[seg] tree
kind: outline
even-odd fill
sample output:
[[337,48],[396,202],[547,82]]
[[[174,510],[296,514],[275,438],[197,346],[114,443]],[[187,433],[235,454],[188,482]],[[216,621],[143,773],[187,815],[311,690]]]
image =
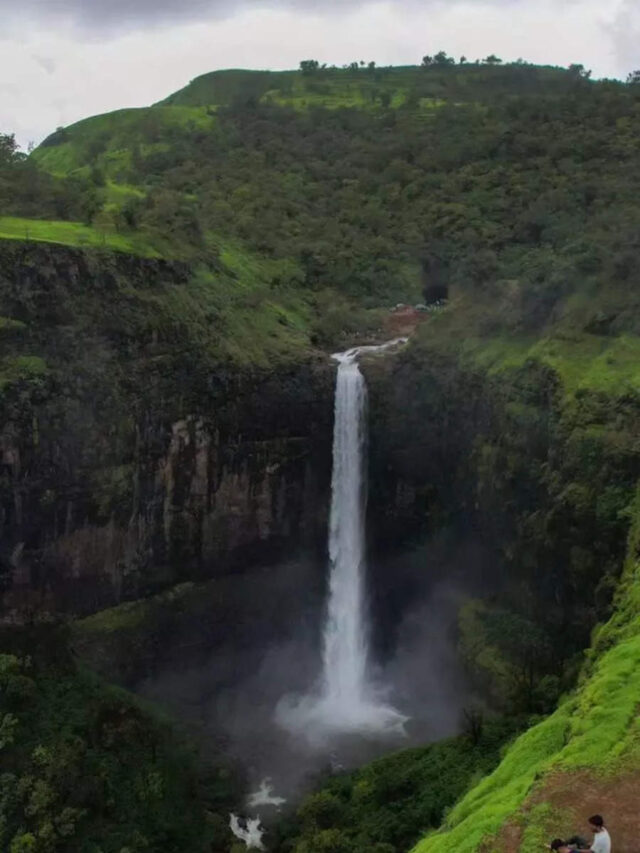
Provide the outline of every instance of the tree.
[[430,67],[434,65],[434,57],[430,56],[431,55],[427,55],[423,57],[422,62],[422,67]]
[[300,62],[300,70],[304,76],[311,76],[318,72],[320,65],[317,60],[304,60]]
[[584,79],[586,80],[590,78],[592,73],[591,70],[585,69],[584,65],[575,63],[570,65],[568,70],[571,75],[577,79]]
[[449,57],[445,51],[440,51],[433,57],[433,61],[435,65],[444,66],[454,65],[455,61],[453,57]]
[[14,135],[0,134],[0,166],[9,164],[14,162],[18,153],[18,147]]
[[630,85],[640,85],[640,69],[630,72],[627,78],[626,83]]
[[489,65],[498,65],[502,64],[503,60],[495,55],[493,54],[486,57],[483,61],[483,63]]

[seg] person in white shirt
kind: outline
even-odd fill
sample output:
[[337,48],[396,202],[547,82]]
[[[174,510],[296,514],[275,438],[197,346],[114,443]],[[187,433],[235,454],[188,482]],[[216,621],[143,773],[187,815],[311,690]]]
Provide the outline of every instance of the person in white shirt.
[[609,833],[605,827],[603,819],[601,815],[594,815],[588,819],[589,825],[594,834],[594,839],[590,847],[591,853],[611,853],[611,839]]

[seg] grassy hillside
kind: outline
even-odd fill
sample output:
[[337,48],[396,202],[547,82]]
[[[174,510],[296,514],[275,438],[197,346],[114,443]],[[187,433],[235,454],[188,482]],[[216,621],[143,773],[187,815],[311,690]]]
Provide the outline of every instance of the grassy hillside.
[[125,109],[83,120],[67,128],[59,130],[51,136],[34,152],[33,159],[51,173],[65,175],[84,168],[88,173],[99,157],[111,174],[117,175],[131,168],[132,151],[136,145],[141,145],[143,154],[166,151],[181,132],[211,129],[214,119],[204,107],[170,106],[133,109]]
[[633,511],[635,516],[624,573],[616,598],[614,617],[596,631],[577,689],[563,701],[555,713],[517,739],[496,770],[471,789],[450,812],[442,829],[418,843],[414,853],[440,853],[447,850],[535,853],[549,837],[567,836],[585,828],[585,818],[597,811],[603,812],[614,837],[615,849],[624,853],[635,849],[638,831],[634,801],[640,776],[640,719],[638,712],[640,696],[640,493]]
[[146,257],[160,257],[159,253],[150,245],[145,245],[144,237],[140,235],[124,235],[75,222],[65,221],[52,221],[40,219],[31,219],[16,217],[0,217],[0,239],[54,243],[68,246],[92,248],[99,247]]
[[524,80],[529,93],[566,89],[569,80],[565,69],[550,67],[535,67],[524,64],[502,67],[470,63],[457,66],[433,66],[426,71],[422,66],[377,67],[375,63],[364,63],[356,68],[352,65],[342,68],[320,66],[303,71],[252,71],[235,69],[211,72],[194,79],[185,87],[162,101],[160,105],[199,107],[211,105],[227,106],[252,100],[264,103],[278,103],[298,108],[323,107],[327,108],[350,107],[373,109],[382,105],[400,107],[418,90],[422,97],[433,100],[459,99],[463,101],[488,100],[503,92],[515,92]]

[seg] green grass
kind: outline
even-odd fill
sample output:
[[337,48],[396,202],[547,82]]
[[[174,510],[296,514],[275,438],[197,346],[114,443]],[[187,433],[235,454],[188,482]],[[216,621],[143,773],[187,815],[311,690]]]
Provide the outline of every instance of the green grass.
[[[309,347],[308,337],[311,317],[311,309],[304,296],[294,288],[286,286],[273,289],[269,282],[273,280],[272,276],[286,278],[291,272],[291,266],[289,261],[276,262],[253,259],[243,256],[244,271],[235,282],[227,285],[229,296],[229,309],[226,314],[227,335],[224,344],[226,354],[236,362],[265,363],[265,355],[289,358],[301,353]],[[225,264],[238,263],[238,255],[231,263],[228,250],[221,253]]]
[[62,136],[53,135],[31,154],[45,170],[58,175],[68,175],[96,162],[100,165],[110,165],[112,172],[115,165],[128,165],[132,147],[137,144],[151,146],[162,142],[166,133],[177,130],[206,129],[213,127],[215,118],[205,106],[158,106],[133,109],[124,109],[88,118],[66,128]]
[[552,367],[558,374],[566,391],[572,393],[582,389],[587,389],[613,393],[640,392],[640,338],[628,335],[609,338],[582,333],[571,337],[547,337],[536,340],[524,337],[469,338],[462,343],[462,353],[470,358],[479,366],[495,374],[507,369],[523,365],[528,360],[533,359]]
[[[616,613],[594,636],[594,645],[575,693],[564,701],[555,713],[516,740],[497,769],[467,793],[450,813],[444,827],[418,844],[414,853],[447,853],[451,850],[466,853],[477,851],[481,843],[496,834],[509,818],[515,818],[535,784],[551,771],[596,770],[599,775],[616,773],[640,761],[640,724],[637,713],[640,691],[640,489],[633,509],[635,520],[630,537],[628,558],[616,603]],[[535,849],[539,836],[538,829],[548,817],[543,807],[538,815],[528,815],[529,830],[522,850]]]
[[181,106],[228,105],[237,97],[255,96],[259,98],[271,89],[291,86],[298,73],[290,71],[278,72],[235,69],[229,69],[204,74],[194,79],[182,89],[174,93],[160,103],[160,106]]
[[0,239],[31,241],[53,243],[82,248],[105,248],[146,257],[158,257],[159,253],[139,236],[131,236],[100,230],[94,227],[75,222],[40,220],[36,220],[12,217],[0,217]]
[[132,197],[136,197],[140,198],[144,197],[144,192],[135,186],[122,183],[116,183],[110,180],[106,185],[105,189],[106,193],[106,201],[107,205],[112,204],[120,208],[127,199]]
[[139,303],[146,328],[172,340],[176,334],[188,340],[214,361],[230,361],[239,365],[271,366],[277,361],[295,359],[303,356],[310,350],[309,339],[312,311],[304,292],[294,287],[299,268],[287,260],[262,259],[247,252],[234,242],[216,239],[210,235],[210,246],[218,248],[222,268],[213,272],[204,265],[197,268],[185,283],[147,288],[130,288],[129,295]]
[[212,276],[202,269],[184,288],[176,289],[165,295],[171,316],[181,317],[195,328],[200,324],[203,335],[209,335],[209,317],[215,317],[225,331],[217,343],[223,356],[237,363],[255,364],[267,366],[273,359],[294,357],[307,349],[311,310],[304,297],[291,283],[299,273],[295,264],[287,260],[276,261],[253,256],[232,241],[217,241],[225,274]]

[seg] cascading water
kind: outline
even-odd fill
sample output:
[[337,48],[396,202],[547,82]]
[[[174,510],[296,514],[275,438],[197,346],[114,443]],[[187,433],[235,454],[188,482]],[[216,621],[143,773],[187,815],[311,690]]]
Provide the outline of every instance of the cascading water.
[[330,575],[328,612],[324,635],[323,672],[323,695],[326,702],[342,719],[358,706],[366,691],[368,664],[368,641],[364,615],[364,519],[366,504],[366,486],[363,480],[363,459],[366,440],[366,385],[357,363],[358,349],[333,356],[339,363],[336,385],[333,455],[332,492],[329,534]]
[[333,356],[339,363],[336,383],[331,512],[329,530],[329,552],[330,564],[329,597],[323,641],[323,674],[319,695],[306,697],[294,705],[280,706],[278,717],[288,728],[305,732],[312,740],[329,731],[373,733],[402,732],[406,718],[385,702],[381,688],[372,681],[369,666],[368,632],[365,602],[365,536],[366,484],[365,480],[367,395],[366,384],[357,362],[361,353],[380,351],[402,343],[404,339],[377,346],[358,347]]

